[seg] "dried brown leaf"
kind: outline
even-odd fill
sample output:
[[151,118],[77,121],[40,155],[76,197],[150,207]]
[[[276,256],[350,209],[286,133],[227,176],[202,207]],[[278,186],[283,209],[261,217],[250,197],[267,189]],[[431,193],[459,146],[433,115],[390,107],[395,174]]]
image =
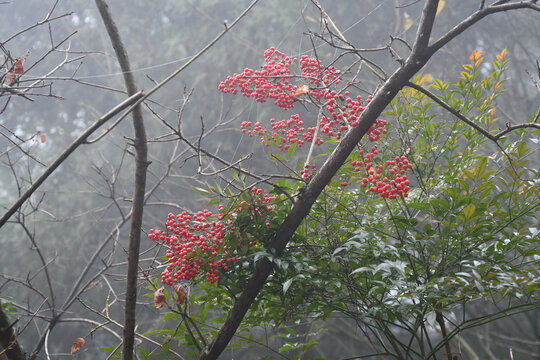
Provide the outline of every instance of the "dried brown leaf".
[[5,77],[5,83],[9,85],[11,85],[15,83],[17,76],[14,71],[8,71]]
[[164,305],[166,301],[163,287],[160,288],[154,292],[154,304],[156,308],[160,308]]
[[174,290],[177,296],[175,300],[175,302],[177,305],[181,305],[185,302],[187,295],[187,294],[186,290],[184,286],[180,284],[174,286]]

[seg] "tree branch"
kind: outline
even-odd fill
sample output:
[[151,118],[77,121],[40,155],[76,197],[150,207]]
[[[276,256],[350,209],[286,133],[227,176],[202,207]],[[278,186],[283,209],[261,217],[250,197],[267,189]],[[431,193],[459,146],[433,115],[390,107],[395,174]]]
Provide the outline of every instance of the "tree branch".
[[[140,104],[136,104],[133,110],[133,125],[135,133],[134,144],[136,154],[135,159],[136,164],[135,173],[134,188],[128,256],[128,265],[126,291],[122,359],[129,360],[133,359],[133,351],[135,338],[137,282],[140,242],[144,204],[144,199],[146,183],[146,173],[148,165],[147,156],[147,144],[146,133]],[[132,95],[137,92],[136,82],[131,70],[128,56],[109,8],[105,0],[95,0],[96,4],[108,33],[123,73],[128,95]]]
[[145,95],[142,91],[131,96],[116,106],[96,121],[93,125],[88,128],[61,154],[29,188],[9,209],[2,217],[0,220],[0,229],[9,219],[20,207],[41,185],[79,146],[85,143],[86,139],[106,122],[116,115],[121,111],[135,102]]
[[407,82],[407,86],[412,88],[426,95],[427,96],[443,108],[452,114],[465,123],[479,132],[485,137],[495,142],[499,140],[505,135],[510,132],[520,128],[533,128],[540,129],[540,124],[536,123],[527,123],[510,126],[507,126],[507,128],[497,133],[491,133],[486,130],[469,119],[463,115],[457,110],[453,108],[430,91],[426,89],[419,85],[415,84],[411,82]]
[[416,37],[414,44],[412,48],[411,56],[416,57],[422,58],[425,56],[431,56],[433,53],[429,54],[425,51],[428,47],[429,41],[432,31],[433,26],[435,19],[439,0],[429,0],[424,7],[417,32]]
[[529,0],[516,3],[511,3],[499,5],[496,3],[486,8],[482,8],[477,11],[461,22],[433,43],[429,48],[431,54],[434,53],[474,24],[490,14],[512,10],[528,8],[538,11],[540,11],[540,5],[537,5],[535,0]]

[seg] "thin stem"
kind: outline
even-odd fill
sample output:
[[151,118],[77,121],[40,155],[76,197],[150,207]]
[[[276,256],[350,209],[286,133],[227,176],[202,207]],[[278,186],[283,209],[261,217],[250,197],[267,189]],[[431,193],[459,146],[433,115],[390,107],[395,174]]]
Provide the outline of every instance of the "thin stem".
[[305,166],[308,166],[311,160],[312,153],[316,142],[320,125],[320,120],[322,116],[323,111],[323,107],[322,103],[319,107],[319,111],[317,117],[315,127],[315,131],[313,135],[313,137],[309,150],[305,163]]
[[448,336],[446,329],[444,318],[441,312],[440,311],[436,311],[436,320],[439,325],[441,329],[441,333],[444,341],[445,341],[445,349],[447,356],[447,360],[452,360],[452,353],[449,341],[446,341],[446,340]]

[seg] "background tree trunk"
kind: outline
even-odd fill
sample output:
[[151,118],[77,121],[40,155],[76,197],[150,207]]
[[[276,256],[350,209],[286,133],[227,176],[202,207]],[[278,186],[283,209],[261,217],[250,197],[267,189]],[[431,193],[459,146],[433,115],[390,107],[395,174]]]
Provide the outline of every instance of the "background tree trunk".
[[[126,286],[125,313],[123,335],[123,344],[122,359],[132,359],[134,344],[134,332],[136,320],[137,279],[142,220],[146,180],[147,162],[147,141],[141,107],[138,103],[133,111],[133,125],[135,132],[134,142],[136,167],[135,173],[129,247],[128,256],[128,268]],[[95,0],[96,4],[103,20],[123,73],[128,95],[134,95],[137,91],[137,86],[131,70],[127,52],[123,44],[117,27],[108,6],[104,0]]]

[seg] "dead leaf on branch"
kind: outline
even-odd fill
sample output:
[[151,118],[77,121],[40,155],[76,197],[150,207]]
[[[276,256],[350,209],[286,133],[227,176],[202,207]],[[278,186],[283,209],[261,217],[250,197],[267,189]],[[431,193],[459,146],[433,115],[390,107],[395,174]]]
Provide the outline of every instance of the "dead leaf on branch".
[[310,90],[308,85],[303,84],[298,87],[296,91],[291,94],[293,97],[297,97],[304,94],[308,93],[309,91]]
[[73,354],[78,351],[78,350],[82,348],[82,347],[85,343],[85,341],[84,339],[79,337],[80,338],[77,338],[71,348],[71,354]]
[[159,309],[160,308],[164,305],[166,301],[163,287],[160,288],[154,292],[154,303],[155,307]]
[[187,293],[185,288],[183,285],[179,284],[174,286],[174,290],[177,296],[175,300],[175,303],[178,305],[182,305],[185,301],[187,297]]
[[11,86],[12,85],[16,82],[17,75],[12,71],[8,71],[5,77],[5,83]]

